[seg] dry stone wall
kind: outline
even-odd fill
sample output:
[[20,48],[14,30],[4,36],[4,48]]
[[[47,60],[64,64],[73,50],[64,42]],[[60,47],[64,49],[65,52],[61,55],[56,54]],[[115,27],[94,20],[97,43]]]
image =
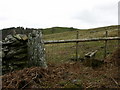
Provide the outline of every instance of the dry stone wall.
[[41,31],[33,31],[33,32],[28,35],[28,36],[24,34],[8,35],[2,42],[2,56],[1,54],[2,60],[2,68],[3,74],[7,72],[13,71],[14,70],[21,69],[25,67],[37,66],[44,67],[46,68],[47,66],[45,59],[45,51],[44,44],[42,40],[42,35]]
[[28,64],[26,64],[27,60],[27,43],[28,37],[25,35],[21,34],[17,34],[15,35],[8,35],[5,39],[4,41],[3,39],[2,46],[2,67],[3,73],[10,71],[14,71],[13,70],[22,68]]

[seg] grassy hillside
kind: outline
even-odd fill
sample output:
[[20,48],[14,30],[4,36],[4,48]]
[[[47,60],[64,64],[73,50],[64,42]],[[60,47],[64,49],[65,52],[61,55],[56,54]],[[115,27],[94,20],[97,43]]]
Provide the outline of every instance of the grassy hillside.
[[117,26],[115,25],[113,26],[102,27],[91,29],[80,29],[75,28],[71,27],[55,27],[43,29],[39,28],[38,29],[32,28],[17,27],[3,28],[5,29],[0,30],[0,31],[2,34],[2,38],[4,39],[7,35],[15,33],[14,32],[14,31],[19,34],[27,34],[31,32],[33,31],[31,30],[42,30],[42,33],[45,35],[53,34],[57,34],[60,35],[57,33],[61,33],[62,34],[64,32],[70,32],[70,34],[72,30],[73,32],[76,31],[81,31],[82,34],[82,31],[88,31],[89,30],[89,32],[92,32],[90,33],[95,32],[96,32],[108,30],[112,30],[117,28]]
[[117,29],[119,27],[117,25],[113,25],[111,26],[101,27],[89,29],[79,29],[71,27],[54,27],[50,28],[42,29],[43,34],[46,34],[44,35],[48,34],[52,34],[65,32],[70,31],[76,31],[76,30],[80,31],[78,30],[83,31],[87,30],[96,32],[101,31],[110,30]]
[[[2,33],[4,37],[9,34],[12,34],[14,30],[18,33],[23,33],[27,34],[33,30],[42,30],[43,34],[43,39],[46,40],[63,40],[72,39],[76,39],[76,31],[80,32],[79,33],[79,39],[86,38],[90,38],[103,37],[105,36],[105,32],[107,29],[108,33],[108,36],[117,36],[118,34],[117,32],[118,26],[116,25],[112,26],[102,27],[90,29],[78,29],[70,27],[55,27],[43,29],[26,28],[19,27],[15,28],[15,27],[3,29],[2,32]],[[47,60],[51,61],[60,62],[68,61],[72,58],[75,58],[76,48],[76,43],[68,43],[64,44],[60,43],[62,44],[51,44],[45,45],[46,50],[46,54]],[[84,57],[85,53],[86,53],[92,50],[99,50],[96,57],[102,59],[103,59],[104,53],[104,43],[103,41],[101,42],[89,42],[79,43],[79,48],[78,46],[79,52],[79,57],[82,58]],[[108,55],[110,55],[114,49],[115,48],[112,48],[117,46],[117,41],[108,41],[108,47],[109,45],[108,51]]]
[[[79,31],[79,38],[91,38],[96,37],[94,38],[99,37],[104,37],[105,35],[105,33],[106,29],[109,33],[108,36],[116,36],[118,33],[117,29],[118,31],[118,26],[116,25],[112,25],[114,26],[109,26],[96,28],[90,29],[79,29],[69,28],[65,27],[67,28],[63,27],[65,28],[61,27],[57,27],[44,29],[43,28],[42,32],[43,30],[44,40],[54,40],[69,39],[76,39],[76,34],[77,32],[75,31]],[[52,30],[53,28],[54,32]]]
[[[75,59],[76,53],[76,43],[62,43],[60,44],[51,44],[45,45],[46,51],[47,60],[58,63],[68,61],[71,59]],[[79,39],[88,38],[105,37],[105,32],[107,29],[108,33],[108,36],[112,36],[113,37],[118,35],[118,31],[116,30],[118,30],[117,26],[109,26],[105,27],[91,29],[81,30],[77,30],[79,33]],[[89,52],[93,50],[98,50],[97,55],[96,53],[96,58],[99,59],[103,59],[104,57],[105,42],[103,41],[98,41],[96,42],[80,42],[78,47],[79,55],[80,58],[84,58],[84,55],[88,52]],[[70,32],[70,30],[62,32],[62,29],[60,34],[60,32],[58,33],[54,33],[56,32],[49,34],[44,34],[44,40],[63,40],[72,39],[76,39],[76,34],[77,34],[76,30],[71,30]],[[114,51],[117,46],[117,41],[108,41],[108,43],[107,56],[111,55],[113,51]]]

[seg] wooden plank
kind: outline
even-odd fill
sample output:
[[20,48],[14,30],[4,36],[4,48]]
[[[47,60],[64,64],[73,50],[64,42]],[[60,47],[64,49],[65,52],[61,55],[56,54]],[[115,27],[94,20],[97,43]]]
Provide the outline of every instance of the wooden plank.
[[86,39],[79,39],[65,40],[56,40],[44,41],[45,44],[49,44],[60,43],[68,43],[81,42],[86,42],[95,41],[99,41],[112,40],[120,40],[120,37],[105,37],[101,38],[94,38],[88,39],[90,38]]
[[89,55],[91,57],[95,56],[95,54],[96,54],[98,50],[96,50]]
[[86,55],[85,53],[85,57],[90,58],[94,56],[96,55],[94,54],[96,54],[98,50],[94,50],[96,51],[88,52]]

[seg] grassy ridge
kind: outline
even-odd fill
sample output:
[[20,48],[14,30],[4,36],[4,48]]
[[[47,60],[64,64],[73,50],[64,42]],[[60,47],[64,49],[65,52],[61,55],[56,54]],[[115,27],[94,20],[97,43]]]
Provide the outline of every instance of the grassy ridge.
[[45,34],[51,34],[64,32],[69,31],[75,31],[80,29],[76,29],[72,27],[67,28],[69,27],[53,27],[51,28],[42,29],[43,33],[43,34],[47,35]]
[[[113,28],[115,29],[108,29],[99,30],[95,29],[91,30],[93,29],[87,30],[78,30],[79,36],[79,38],[89,38],[104,37],[105,35],[105,31],[107,30],[108,32],[108,36],[113,36],[113,37],[118,35],[118,33],[117,28]],[[48,34],[44,34],[44,40],[59,40],[64,39],[62,40],[69,39],[76,39],[76,34],[77,34],[76,30],[74,31],[75,30],[71,31],[66,31],[59,33]]]
[[110,30],[117,29],[119,27],[117,25],[113,25],[111,26],[101,27],[89,29],[79,29],[71,27],[54,27],[50,28],[42,29],[42,31],[44,35],[51,34],[60,33],[70,31],[76,31],[76,30],[80,31],[78,30],[83,31],[87,30],[96,32],[101,31]]

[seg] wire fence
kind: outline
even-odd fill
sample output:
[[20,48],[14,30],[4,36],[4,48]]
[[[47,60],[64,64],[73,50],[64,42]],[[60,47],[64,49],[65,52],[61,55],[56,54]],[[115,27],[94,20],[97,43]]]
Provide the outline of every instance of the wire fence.
[[[74,60],[79,59],[77,60],[82,60],[85,56],[85,54],[91,51],[99,50],[98,51],[96,54],[95,58],[101,60],[102,60],[106,57],[110,56],[116,49],[118,46],[118,40],[111,40],[107,41],[107,40],[105,41],[98,41],[84,42],[68,43],[59,43],[49,44],[45,44],[46,54],[46,58],[47,62],[63,63],[67,61]],[[113,37],[118,36],[118,34],[117,30],[105,31],[94,31],[90,30],[92,31],[73,31],[62,33],[53,34],[44,36],[44,40],[60,40],[77,39],[91,38],[108,37]]]

